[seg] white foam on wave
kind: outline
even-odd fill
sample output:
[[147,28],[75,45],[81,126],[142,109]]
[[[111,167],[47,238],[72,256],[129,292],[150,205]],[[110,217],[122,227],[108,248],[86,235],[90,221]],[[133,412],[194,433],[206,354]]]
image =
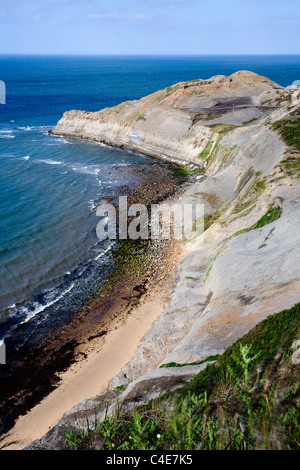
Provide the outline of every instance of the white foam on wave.
[[71,168],[72,170],[83,174],[98,175],[99,171],[100,173],[100,169],[99,167],[94,165],[89,165],[78,164],[71,166]]
[[34,127],[32,126],[17,126],[17,129],[21,130],[30,131],[34,129]]
[[52,160],[50,159],[40,159],[42,160],[37,160],[35,161],[51,165],[64,165],[64,162]]
[[99,205],[99,201],[95,201],[94,199],[91,199],[88,203],[90,211],[92,211]]
[[7,134],[2,134],[1,133],[0,138],[6,139],[4,138],[8,139],[12,139],[15,138],[15,135]]
[[9,306],[4,310],[10,310],[15,308],[16,306],[16,304],[13,304]]
[[107,252],[111,250],[115,243],[116,242],[111,242],[109,246],[103,251],[94,258],[95,262],[96,261],[104,256]]
[[69,292],[74,288],[75,283],[72,283],[67,289],[54,299],[50,301],[44,305],[42,305],[36,302],[34,305],[34,310],[29,312],[27,309],[27,314],[26,318],[19,324],[23,324],[26,323],[33,318],[38,314],[42,312],[49,307],[56,303],[62,298]]
[[26,161],[30,159],[30,156],[24,156],[26,157],[22,157],[21,160],[25,160]]

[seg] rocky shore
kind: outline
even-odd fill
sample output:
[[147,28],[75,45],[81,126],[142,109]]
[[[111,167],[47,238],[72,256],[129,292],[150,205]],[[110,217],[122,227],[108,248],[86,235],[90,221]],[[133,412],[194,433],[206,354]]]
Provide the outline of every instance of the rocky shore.
[[[45,337],[42,342],[30,350],[23,352],[24,357],[1,380],[0,404],[1,416],[0,423],[2,436],[11,428],[18,417],[26,413],[57,388],[61,382],[61,374],[86,358],[88,354],[96,348],[101,349],[111,331],[120,327],[136,307],[141,304],[160,282],[167,285],[170,281],[165,271],[166,265],[170,274],[174,268],[177,249],[172,241],[162,244],[129,240],[116,246],[112,253],[113,262],[110,273],[101,288],[72,319]],[[146,178],[148,182],[132,188],[122,186],[113,197],[117,202],[119,195],[127,195],[129,205],[137,200],[148,206],[173,196],[178,192],[186,179],[173,177],[176,166],[157,163],[152,164],[152,177]]]

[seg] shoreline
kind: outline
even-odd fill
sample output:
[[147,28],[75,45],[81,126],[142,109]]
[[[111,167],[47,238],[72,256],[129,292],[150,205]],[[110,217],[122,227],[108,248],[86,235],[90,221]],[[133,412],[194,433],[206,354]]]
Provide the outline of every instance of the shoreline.
[[[162,246],[155,248],[142,272],[137,276],[125,272],[125,277],[117,278],[114,286],[108,285],[107,293],[96,292],[84,308],[80,310],[73,320],[62,327],[44,345],[31,352],[20,367],[17,374],[7,386],[7,390],[12,392],[3,403],[2,412],[5,420],[8,413],[6,426],[0,439],[0,448],[5,447],[8,442],[13,443],[16,439],[21,441],[16,447],[20,449],[49,430],[64,412],[76,405],[85,398],[90,398],[102,392],[113,378],[131,358],[135,353],[139,343],[154,321],[165,310],[166,294],[166,283],[169,284],[171,278],[170,274],[176,267],[175,261],[177,250],[173,241]],[[159,195],[171,200],[178,195],[183,185],[174,180],[173,191],[165,182],[161,182]],[[150,183],[142,186],[134,197],[144,197],[148,203]],[[101,366],[101,377],[95,377],[98,362]],[[122,350],[113,351],[116,344],[123,344]],[[165,287],[159,295],[159,281]],[[42,434],[32,434],[30,429],[34,429]],[[159,182],[154,182],[156,189]]]
[[[126,316],[115,318],[111,324],[111,328],[104,340],[99,337],[92,346],[82,346],[80,353],[85,357],[81,361],[73,363],[66,372],[60,373],[60,383],[56,389],[47,396],[24,416],[19,417],[15,425],[1,440],[1,450],[21,450],[35,440],[40,438],[47,433],[66,412],[84,400],[105,392],[111,380],[131,358],[136,351],[141,340],[155,319],[162,313],[165,308],[163,298],[154,300],[147,300],[141,305],[133,310],[127,319]],[[103,326],[107,323],[104,319]]]

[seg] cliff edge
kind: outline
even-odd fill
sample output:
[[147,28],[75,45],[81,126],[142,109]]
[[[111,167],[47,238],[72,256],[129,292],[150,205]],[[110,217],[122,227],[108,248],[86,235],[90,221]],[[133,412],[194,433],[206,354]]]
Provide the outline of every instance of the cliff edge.
[[290,98],[290,92],[268,79],[248,71],[239,71],[228,77],[221,75],[213,77],[208,80],[197,80],[179,83],[145,97],[139,100],[126,102],[112,108],[104,109],[98,112],[92,112],[72,110],[65,113],[55,128],[52,133],[58,135],[84,138],[127,149],[163,159],[187,162],[191,162],[197,165],[202,165],[198,157],[210,141],[211,132],[216,124],[239,126],[248,121],[266,116],[275,109],[287,103]]
[[299,301],[300,283],[300,269],[297,261],[300,257],[300,158],[299,134],[300,130],[300,90],[296,87],[283,88],[268,79],[243,70],[229,77],[219,76],[206,80],[180,83],[142,99],[97,112],[74,111],[66,112],[54,130],[53,134],[93,139],[163,158],[185,161],[204,169],[199,181],[190,183],[181,197],[182,203],[197,202],[205,205],[205,233],[184,245],[183,255],[177,271],[177,279],[167,309],[153,324],[132,359],[113,380],[107,393],[84,402],[68,412],[44,438],[32,444],[33,449],[56,448],[62,443],[62,433],[67,429],[85,429],[88,420],[90,424],[123,406],[128,409],[166,392],[182,386],[268,316],[291,307]]

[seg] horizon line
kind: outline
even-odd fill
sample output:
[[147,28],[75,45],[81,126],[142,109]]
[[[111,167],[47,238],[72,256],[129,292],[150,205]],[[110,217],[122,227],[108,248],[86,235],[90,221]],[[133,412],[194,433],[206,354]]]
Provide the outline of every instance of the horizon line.
[[245,54],[241,53],[232,53],[224,54],[220,53],[202,54],[158,54],[160,53],[143,54],[125,53],[127,54],[107,53],[100,54],[94,53],[79,54],[73,53],[66,53],[62,54],[58,53],[0,53],[0,57],[19,56],[42,57],[264,57],[268,56],[283,57],[300,57],[300,54],[272,53],[249,53]]

